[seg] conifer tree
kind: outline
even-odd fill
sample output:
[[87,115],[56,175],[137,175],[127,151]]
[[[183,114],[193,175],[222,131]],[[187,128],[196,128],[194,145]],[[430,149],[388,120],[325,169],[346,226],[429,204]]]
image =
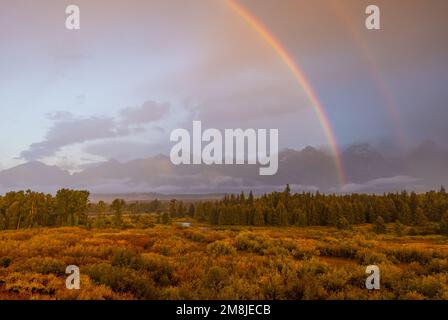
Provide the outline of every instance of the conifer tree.
[[394,228],[396,235],[401,237],[402,236],[404,235],[405,229],[404,225],[398,220],[397,220],[395,224]]
[[161,219],[161,223],[166,225],[171,224],[171,218],[169,213],[168,212],[164,212],[162,215]]
[[248,201],[247,201],[250,206],[253,206],[254,202],[254,198],[252,190],[251,190],[248,197]]
[[297,208],[295,209],[296,219],[295,225],[302,227],[304,227],[308,225],[307,216],[305,212],[299,208]]
[[258,205],[255,209],[253,221],[254,226],[264,226],[265,224],[264,218],[264,214],[262,208],[259,206]]
[[343,216],[340,216],[337,223],[337,228],[343,230],[347,230],[351,228],[349,221]]
[[448,210],[442,217],[440,224],[440,232],[445,235],[448,235]]
[[123,222],[122,217],[122,212],[126,204],[125,200],[121,199],[116,199],[112,201],[111,208],[114,212],[114,224],[117,226],[121,226]]
[[169,204],[169,213],[171,218],[175,218],[176,216],[177,208],[176,204],[176,200],[174,199],[172,199]]
[[374,232],[379,233],[377,234],[385,233],[386,231],[386,225],[383,218],[380,216],[378,216],[376,220],[373,228]]

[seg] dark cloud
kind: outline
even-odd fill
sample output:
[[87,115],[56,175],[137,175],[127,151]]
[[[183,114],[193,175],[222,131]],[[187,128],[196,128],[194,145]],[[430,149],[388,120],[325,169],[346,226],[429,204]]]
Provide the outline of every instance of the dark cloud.
[[[64,147],[70,145],[103,139],[122,137],[142,133],[146,130],[139,126],[159,120],[170,111],[170,105],[165,103],[160,104],[153,101],[146,101],[143,105],[136,107],[129,107],[121,110],[119,117],[115,118],[109,117],[76,117],[69,112],[63,111],[58,111],[47,115],[48,119],[54,121],[43,141],[31,144],[28,149],[21,152],[20,157],[28,161],[32,161],[55,155],[59,151]],[[94,154],[99,154],[91,147],[87,149]]]
[[[118,134],[115,122],[113,118],[105,118],[93,117],[91,118],[85,118],[58,120],[54,122],[52,126],[47,133],[44,141],[31,144],[29,148],[21,153],[21,157],[26,160],[31,161],[54,155],[57,152],[63,147],[74,144],[104,138],[116,137]],[[122,135],[126,132],[119,132]]]

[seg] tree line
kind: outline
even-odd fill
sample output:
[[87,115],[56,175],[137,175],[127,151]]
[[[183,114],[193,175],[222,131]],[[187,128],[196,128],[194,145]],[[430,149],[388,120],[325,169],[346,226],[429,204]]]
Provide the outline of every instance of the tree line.
[[86,225],[88,220],[87,211],[89,203],[89,192],[81,190],[60,189],[55,195],[34,192],[30,190],[9,192],[0,197],[0,229],[15,229],[45,226],[65,226]]
[[443,230],[448,229],[448,194],[443,187],[438,191],[432,191],[422,194],[411,192],[389,193],[381,195],[356,194],[342,195],[314,193],[304,193],[292,194],[288,185],[283,192],[275,192],[255,198],[251,192],[246,198],[244,193],[237,195],[227,195],[221,201],[199,203],[195,207],[194,218],[199,221],[217,225],[283,226],[335,226],[341,228],[345,228],[353,224],[373,223],[379,225],[386,223],[394,222],[410,226],[422,226],[432,222],[439,223]]
[[247,196],[243,193],[226,195],[221,200],[185,203],[174,199],[168,202],[163,202],[156,199],[148,202],[126,202],[122,199],[115,199],[109,205],[103,201],[89,203],[89,191],[79,190],[61,189],[54,195],[35,192],[30,190],[9,192],[0,197],[0,229],[14,229],[49,226],[64,226],[91,225],[92,220],[96,221],[94,226],[111,225],[120,227],[124,225],[123,213],[157,213],[157,223],[170,224],[173,218],[190,217],[200,222],[216,225],[277,226],[333,226],[344,229],[356,224],[373,223],[378,231],[384,230],[386,223],[394,222],[399,226],[424,226],[430,224],[438,224],[442,232],[448,233],[448,194],[442,186],[440,190],[419,194],[413,192],[387,193],[380,195],[357,194],[341,195],[304,192],[292,194],[288,184],[283,192],[273,192],[256,198],[251,191]]

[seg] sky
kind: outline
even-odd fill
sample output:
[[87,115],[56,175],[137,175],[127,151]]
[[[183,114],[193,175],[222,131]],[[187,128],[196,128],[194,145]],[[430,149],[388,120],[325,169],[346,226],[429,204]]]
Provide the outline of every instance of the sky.
[[[204,127],[223,128],[279,128],[280,148],[300,149],[309,145],[325,149],[329,144],[304,88],[299,85],[284,61],[262,36],[222,0],[119,1],[115,0],[0,0],[0,169],[7,169],[31,161],[40,161],[72,172],[79,171],[110,159],[125,161],[170,153],[169,134],[175,128],[191,128],[192,120],[201,120]],[[315,0],[238,0],[238,4],[242,5],[274,36],[304,73],[323,106],[341,149],[360,143],[369,143],[392,152],[401,152],[428,140],[447,148],[448,84],[447,2],[443,0]],[[367,30],[364,25],[366,6],[374,2],[381,10],[381,31]],[[65,28],[65,8],[70,4],[79,5],[81,12],[81,30],[70,31]]]

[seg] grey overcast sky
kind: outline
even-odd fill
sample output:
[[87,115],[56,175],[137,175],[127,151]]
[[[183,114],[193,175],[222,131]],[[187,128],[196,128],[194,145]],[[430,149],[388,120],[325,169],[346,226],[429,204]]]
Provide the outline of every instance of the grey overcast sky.
[[[0,0],[0,168],[5,169],[36,160],[73,171],[113,158],[125,161],[169,152],[169,132],[178,127],[190,128],[192,119],[202,120],[204,126],[222,128],[252,127],[257,128],[280,128],[280,148],[326,147],[328,143],[305,91],[299,86],[283,60],[258,32],[232,10],[226,1],[196,0],[140,1],[92,0],[57,1]],[[395,149],[407,148],[429,139],[446,148],[448,109],[448,19],[448,2],[443,0],[374,0],[381,10],[381,31],[369,31],[364,27],[365,7],[373,1],[355,0],[281,0],[238,0],[239,4],[268,29],[302,70],[320,99],[341,148],[361,141]],[[81,9],[81,31],[68,31],[65,27],[65,6],[76,3]]]

